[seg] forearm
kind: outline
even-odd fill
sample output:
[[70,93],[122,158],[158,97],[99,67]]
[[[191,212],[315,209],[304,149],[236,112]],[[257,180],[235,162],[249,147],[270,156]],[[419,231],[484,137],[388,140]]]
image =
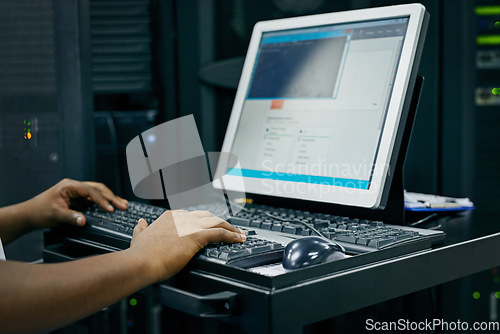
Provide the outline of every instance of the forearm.
[[154,282],[147,274],[146,265],[131,252],[127,250],[75,261],[57,264],[29,264],[14,262],[0,262],[0,327],[2,331],[11,332],[39,331],[61,326],[74,321],[99,310]]
[[18,204],[9,206],[8,207],[0,208],[0,236],[3,244],[7,244],[23,234],[27,233],[33,230],[33,229],[30,223],[31,218],[30,215],[32,214],[30,209],[26,207],[26,202]]

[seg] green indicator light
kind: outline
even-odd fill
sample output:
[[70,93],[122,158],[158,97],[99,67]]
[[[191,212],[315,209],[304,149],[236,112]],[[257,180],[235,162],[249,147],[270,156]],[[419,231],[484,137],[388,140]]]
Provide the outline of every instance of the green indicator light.
[[137,303],[137,299],[133,298],[129,301],[130,306],[134,306],[133,307],[137,305],[138,301]]
[[30,126],[31,122],[29,120],[27,125]]
[[498,88],[493,88],[492,90],[492,94],[497,95],[498,93]]
[[31,133],[31,129],[27,129],[29,130],[26,132]]
[[500,291],[496,291],[498,292],[495,292],[495,297],[496,299],[500,299]]
[[493,279],[494,283],[500,283],[500,276],[495,276]]
[[477,300],[480,298],[480,293],[476,291],[476,292],[473,293],[473,298]]
[[476,43],[479,45],[500,45],[500,35],[478,35],[476,39]]
[[26,120],[24,120],[24,124],[26,124]]
[[500,28],[500,21],[496,21],[494,25],[496,29],[497,28]]
[[474,8],[476,15],[487,16],[500,15],[500,6],[478,6]]

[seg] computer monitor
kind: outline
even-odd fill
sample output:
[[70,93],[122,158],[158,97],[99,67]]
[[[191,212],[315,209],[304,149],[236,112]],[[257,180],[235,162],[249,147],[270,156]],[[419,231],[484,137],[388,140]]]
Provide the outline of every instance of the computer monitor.
[[[411,4],[258,22],[255,26],[244,65],[222,150],[237,155],[241,169],[229,168],[224,160],[219,162],[216,175],[224,174],[224,189],[229,190],[245,190],[247,193],[367,208],[382,208],[385,204],[402,138],[419,62],[428,15],[423,5]],[[239,187],[243,178],[245,189]]]

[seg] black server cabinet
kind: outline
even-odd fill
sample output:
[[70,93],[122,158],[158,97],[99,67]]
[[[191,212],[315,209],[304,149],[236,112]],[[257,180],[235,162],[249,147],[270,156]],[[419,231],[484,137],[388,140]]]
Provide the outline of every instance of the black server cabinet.
[[176,48],[177,42],[176,29],[175,2],[160,0],[115,1],[89,0],[90,12],[89,33],[91,49],[92,80],[93,86],[96,158],[99,163],[97,170],[97,180],[106,184],[117,193],[126,198],[137,201],[144,201],[134,196],[130,184],[125,153],[126,146],[135,136],[157,124],[177,117],[177,61]]
[[[87,28],[88,24],[88,5],[86,0],[5,0],[0,3],[0,187],[0,205],[4,206],[25,200],[41,192],[65,177],[80,179],[91,179],[94,175],[94,161],[89,52]],[[12,259],[33,260],[41,257],[41,233],[35,233],[22,238],[6,248],[7,256]]]
[[[453,196],[469,196],[482,212],[498,213],[500,209],[500,199],[498,171],[500,167],[500,79],[500,0],[445,0],[444,4],[443,27],[442,145],[442,170],[441,178],[443,192]],[[498,268],[488,271],[456,281],[444,286],[442,299],[444,316],[455,316],[460,315],[462,319],[470,321],[499,321],[500,277]],[[469,233],[464,226],[457,226],[464,234]],[[491,220],[491,228],[499,222]],[[476,256],[489,256],[479,252]]]

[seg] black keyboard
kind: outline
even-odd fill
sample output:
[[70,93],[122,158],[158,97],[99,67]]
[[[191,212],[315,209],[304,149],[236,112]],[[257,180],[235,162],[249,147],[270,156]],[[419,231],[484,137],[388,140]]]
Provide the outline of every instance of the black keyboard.
[[[157,219],[166,209],[150,205],[130,201],[127,210],[116,210],[112,212],[108,212],[96,205],[90,207],[83,211],[87,222],[83,230],[85,238],[89,238],[122,249],[128,248],[133,232],[135,226],[140,218],[143,218],[150,223]],[[255,237],[256,231],[240,227],[247,234],[247,239],[244,243],[230,244],[221,243],[217,244],[211,244],[206,247],[197,254],[197,258],[238,267],[250,267],[280,261],[282,257],[283,251],[285,246],[281,243]],[[85,229],[94,233],[85,235]],[[93,238],[92,234],[97,234],[101,238]]]
[[344,247],[348,253],[359,254],[398,246],[411,243],[420,242],[424,245],[428,242],[437,243],[445,239],[445,233],[441,231],[430,230],[385,224],[380,221],[374,221],[327,214],[317,213],[259,205],[249,205],[235,217],[228,219],[232,224],[276,232],[285,235],[304,236],[321,235],[336,242]]
[[[429,248],[432,243],[439,242],[445,238],[445,232],[390,225],[377,221],[362,220],[325,214],[255,205],[248,205],[234,217],[226,218],[229,222],[245,231],[247,239],[244,243],[234,244],[210,244],[197,254],[196,259],[238,267],[247,268],[280,261],[285,247],[291,241],[297,238],[320,234],[342,245],[349,254],[359,254],[392,248],[397,249],[399,254],[407,248],[409,252]],[[118,210],[107,212],[95,205],[84,211],[87,221],[85,228],[75,228],[73,231],[88,232],[85,237],[123,249],[128,248],[132,235],[133,229],[140,218],[144,218],[150,223],[157,219],[166,209],[136,202],[130,202],[126,211]],[[192,209],[212,211],[222,217],[228,214],[212,206],[201,206]]]

